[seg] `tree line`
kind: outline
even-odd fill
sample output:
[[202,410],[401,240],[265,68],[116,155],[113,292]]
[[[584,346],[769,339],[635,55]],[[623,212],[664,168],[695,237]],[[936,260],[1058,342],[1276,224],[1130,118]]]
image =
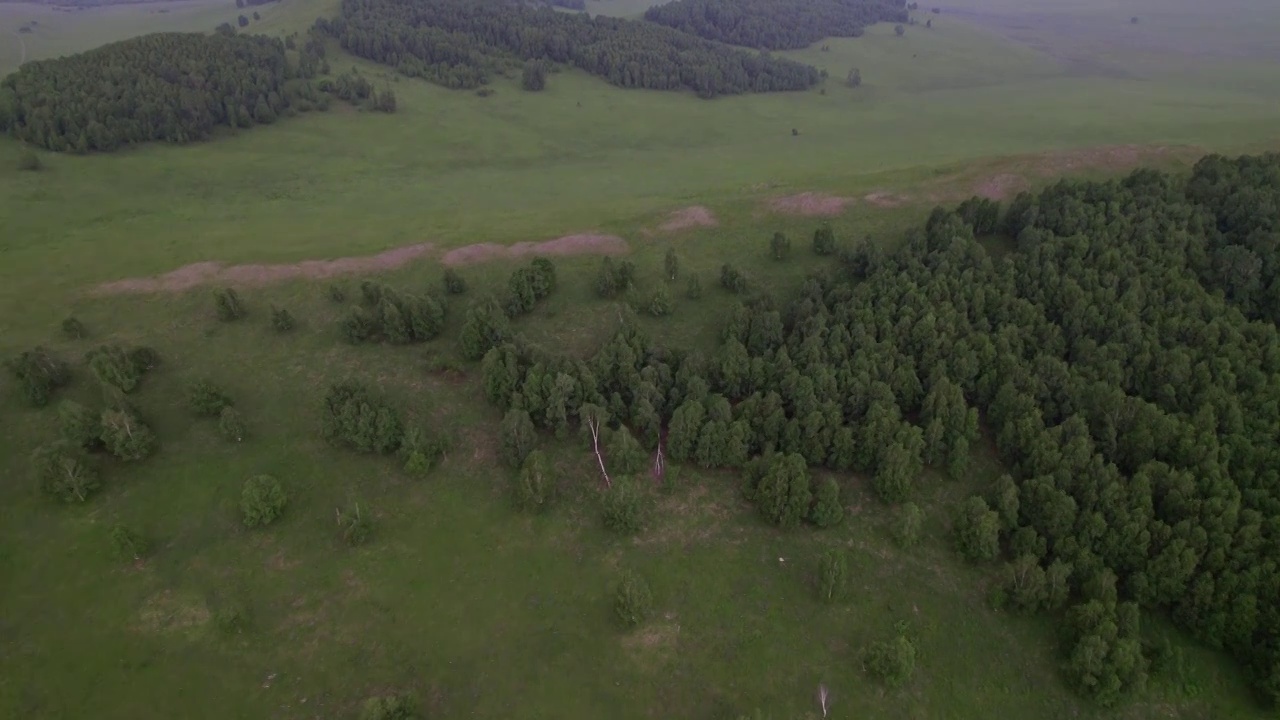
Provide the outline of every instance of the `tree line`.
[[908,23],[908,15],[905,0],[809,0],[803,3],[784,2],[780,0],[676,0],[647,9],[643,18],[650,22],[674,28],[706,39],[742,46],[776,50],[804,48],[826,37],[857,37],[862,35],[866,26],[879,22]]
[[396,107],[393,93],[375,91],[368,81],[354,74],[316,84],[311,78],[327,68],[322,43],[312,37],[292,61],[282,40],[255,35],[176,33],[157,33],[109,44],[87,52],[56,59],[27,63],[0,82],[0,129],[27,143],[50,150],[80,152],[109,151],[131,144],[152,141],[183,143],[208,139],[217,127],[244,128],[271,123],[288,114],[327,107],[330,95],[391,113]]
[[496,0],[430,0],[421,3],[404,0],[344,0],[338,19],[317,19],[317,27],[339,39],[344,49],[359,56],[395,67],[400,73],[452,88],[478,88],[495,76],[532,59],[571,65],[621,87],[667,90],[691,90],[703,97],[741,93],[798,90],[813,86],[821,78],[818,70],[808,65],[732,48],[649,22],[557,12],[549,8],[514,5]]
[[[1280,189],[1280,154],[1254,158],[1205,158],[1188,179],[1146,170],[1106,183],[1063,181],[1037,194],[1020,194],[1004,214],[995,202],[974,199],[954,211],[939,209],[893,253],[866,243],[839,251],[837,272],[812,277],[786,302],[750,292],[725,321],[720,349],[709,355],[662,346],[627,322],[593,357],[583,360],[545,351],[506,331],[488,337],[482,376],[487,397],[510,416],[563,437],[593,417],[672,462],[744,469],[744,492],[770,520],[784,526],[819,516],[803,466],[865,473],[884,502],[907,503],[927,477],[965,478],[982,416],[1009,474],[959,506],[954,527],[959,550],[973,561],[1006,560],[998,601],[1010,610],[1059,612],[1065,631],[1062,666],[1072,687],[1107,706],[1141,687],[1168,654],[1140,630],[1143,612],[1165,615],[1207,644],[1230,652],[1248,668],[1261,695],[1280,701],[1280,428],[1280,340],[1268,294],[1275,240],[1273,201]],[[974,231],[1016,237],[1018,251],[1004,258],[989,255]],[[1253,277],[1225,270],[1238,263],[1241,247],[1257,256]]]

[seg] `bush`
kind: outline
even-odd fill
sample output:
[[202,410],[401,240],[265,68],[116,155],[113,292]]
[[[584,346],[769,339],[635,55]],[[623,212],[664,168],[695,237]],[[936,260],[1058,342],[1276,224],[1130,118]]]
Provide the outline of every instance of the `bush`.
[[42,492],[65,502],[85,502],[91,494],[100,488],[100,482],[96,469],[90,465],[82,450],[64,442],[56,442],[36,448],[31,457],[34,472]]
[[47,404],[55,391],[69,383],[70,379],[69,365],[40,346],[32,350],[24,352],[14,359],[7,361],[6,365],[21,387],[24,396],[29,404],[36,407],[42,407]]
[[455,269],[449,268],[444,271],[443,278],[443,284],[446,294],[453,295],[460,295],[465,293],[468,289],[468,285],[463,277]]
[[332,444],[365,453],[388,454],[400,449],[404,434],[403,428],[398,414],[391,406],[358,383],[348,382],[331,385],[324,402],[325,408],[322,424],[322,436]]
[[326,295],[331,302],[338,303],[343,303],[346,299],[346,292],[343,286],[335,283],[328,286],[326,290]]
[[500,453],[503,460],[509,467],[520,468],[534,448],[537,438],[535,428],[528,412],[522,409],[512,409],[505,414],[500,426]]
[[671,314],[673,307],[672,300],[668,292],[665,288],[660,287],[650,298],[646,304],[645,311],[650,315],[654,317],[663,317]]
[[241,509],[245,526],[251,528],[266,526],[280,517],[287,503],[287,497],[279,481],[270,475],[258,475],[247,480],[243,487],[241,499]]
[[436,298],[429,295],[420,297],[401,293],[393,289],[374,282],[366,281],[361,284],[363,307],[354,309],[349,317],[343,321],[340,327],[344,339],[353,344],[369,341],[382,341],[394,344],[404,344],[422,342],[435,338],[444,329],[445,309]]
[[516,508],[528,512],[540,512],[548,507],[554,496],[555,487],[550,464],[543,452],[535,449],[526,458],[516,478],[513,489],[513,503]]
[[784,233],[780,232],[775,232],[771,240],[770,245],[771,257],[776,260],[784,260],[789,256],[791,247],[790,241]]
[[994,559],[999,553],[999,536],[1000,522],[998,513],[990,509],[984,499],[979,496],[972,496],[961,506],[955,522],[954,529],[957,548],[966,559],[976,562]]
[[39,157],[33,150],[24,148],[19,155],[16,168],[20,171],[35,172],[43,169],[43,164]]
[[240,442],[248,435],[241,414],[233,407],[228,406],[223,408],[219,414],[218,427],[218,434],[227,441]]
[[813,239],[812,247],[814,254],[821,256],[828,256],[834,254],[835,250],[835,239],[833,229],[828,225],[824,225],[815,231]]
[[292,330],[295,326],[295,322],[293,317],[287,309],[272,306],[271,315],[271,323],[274,330],[279,333],[284,333]]
[[901,506],[895,515],[892,532],[895,541],[903,548],[909,548],[915,546],[919,541],[922,529],[924,517],[923,511],[915,503],[909,502]]
[[121,460],[130,461],[138,461],[149,457],[156,450],[157,440],[151,430],[130,407],[116,407],[104,410],[101,415],[101,439],[107,450]]
[[819,599],[828,603],[837,601],[843,597],[846,589],[848,578],[847,558],[844,552],[833,548],[824,553],[819,562],[818,589]]
[[809,476],[804,458],[798,454],[783,455],[775,454],[764,467],[763,472],[753,490],[754,499],[761,514],[772,523],[784,528],[797,527],[807,514],[812,499]]
[[723,288],[729,292],[737,294],[747,291],[748,283],[746,277],[729,263],[725,263],[721,268],[720,277],[720,283]]
[[435,466],[444,455],[446,448],[446,442],[439,438],[428,439],[420,429],[414,428],[404,434],[400,449],[401,456],[404,460],[404,470],[409,474],[420,477],[426,476]]
[[698,276],[696,274],[690,276],[687,283],[686,292],[686,298],[694,300],[702,298],[702,287]]
[[626,478],[615,478],[603,497],[603,520],[606,528],[620,535],[632,535],[641,531],[645,523],[644,500],[639,490]]
[[198,416],[211,417],[216,417],[233,404],[230,398],[220,389],[207,380],[198,380],[191,383],[187,388],[188,405],[192,412]]
[[400,695],[369,697],[362,707],[359,720],[413,720],[416,716],[413,703],[407,696]]
[[242,319],[246,315],[246,311],[242,304],[237,292],[231,288],[221,288],[214,292],[216,314],[219,320],[226,322]]
[[907,681],[913,673],[916,659],[916,649],[913,643],[906,637],[900,635],[890,641],[879,641],[871,644],[865,653],[864,662],[868,674],[890,687],[898,687]]
[[69,316],[61,322],[61,330],[64,336],[73,340],[82,339],[87,336],[87,332],[83,323],[77,318],[73,316]]
[[62,439],[70,446],[83,450],[98,450],[102,444],[102,430],[100,414],[75,401],[65,400],[59,405],[59,428]]
[[126,394],[133,391],[140,382],[144,369],[131,355],[118,345],[103,345],[86,354],[86,360],[92,373],[103,385],[113,387]]
[[640,472],[645,466],[647,455],[645,451],[626,426],[621,426],[615,431],[610,432],[604,444],[606,457],[612,470],[622,475],[629,475]]
[[595,289],[597,296],[606,299],[610,299],[622,294],[629,290],[634,282],[635,268],[634,264],[629,261],[625,260],[615,264],[612,258],[607,256],[602,259],[601,266],[596,278]]
[[827,478],[819,485],[814,504],[810,512],[810,521],[821,528],[831,527],[838,524],[843,520],[844,508],[840,500],[840,489],[836,480],[832,478]]
[[143,374],[157,368],[161,362],[159,354],[153,348],[145,346],[138,346],[129,350],[127,354],[128,360],[139,374]]
[[146,553],[149,545],[143,536],[122,525],[116,525],[111,530],[109,536],[113,556],[123,562],[136,561],[141,559]]
[[509,320],[495,299],[489,298],[468,309],[461,333],[460,341],[464,358],[468,360],[480,360],[492,348],[502,344],[510,334]]
[[652,592],[648,583],[644,578],[633,572],[627,571],[622,577],[616,587],[614,605],[615,613],[624,626],[630,628],[637,626],[645,621],[649,615],[652,605]]
[[354,507],[354,511],[345,515],[339,511],[338,520],[343,541],[349,546],[354,547],[364,544],[371,535],[373,528],[372,518],[368,513],[362,512],[358,502]]

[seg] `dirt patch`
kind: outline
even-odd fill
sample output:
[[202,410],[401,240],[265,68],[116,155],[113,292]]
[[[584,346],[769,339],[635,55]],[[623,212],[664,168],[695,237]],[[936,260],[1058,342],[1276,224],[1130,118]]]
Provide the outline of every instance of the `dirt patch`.
[[476,244],[454,249],[445,253],[441,261],[446,266],[468,265],[495,259],[512,259],[538,255],[561,256],[588,254],[613,255],[624,254],[629,251],[629,244],[619,236],[592,234],[575,234],[537,243],[523,242],[508,246],[491,243]]
[[638,665],[645,669],[656,670],[674,658],[678,645],[680,633],[680,625],[670,616],[637,629],[633,632],[624,636],[621,641],[623,648]]
[[811,192],[807,192],[794,195],[772,198],[767,201],[767,206],[771,211],[788,214],[807,216],[828,217],[840,215],[845,211],[846,207],[854,202],[853,198]]
[[139,614],[138,628],[144,631],[156,633],[190,633],[204,626],[210,620],[210,612],[203,602],[197,598],[165,590],[150,596],[145,602]]
[[704,206],[690,206],[670,214],[666,222],[659,226],[660,231],[673,232],[698,227],[715,227],[720,224],[712,212]]
[[1001,173],[982,180],[974,186],[974,195],[994,200],[1004,200],[1030,187],[1029,182],[1021,176],[1013,173]]
[[429,242],[392,249],[375,255],[339,258],[330,260],[311,260],[288,264],[252,264],[227,266],[218,262],[204,262],[191,264],[160,276],[124,279],[99,285],[94,291],[99,294],[130,294],[186,291],[201,285],[213,284],[262,285],[293,279],[320,279],[342,275],[381,272],[395,269],[431,252],[434,246]]
[[875,207],[886,208],[893,208],[898,207],[906,203],[910,199],[905,196],[883,191],[876,191],[864,196],[864,200]]

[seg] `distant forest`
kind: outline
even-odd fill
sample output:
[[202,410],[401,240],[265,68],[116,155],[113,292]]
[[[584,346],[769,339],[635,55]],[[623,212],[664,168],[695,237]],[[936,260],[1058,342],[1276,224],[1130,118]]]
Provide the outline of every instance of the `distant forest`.
[[670,27],[708,39],[742,46],[775,50],[804,48],[826,37],[856,37],[862,35],[865,27],[878,22],[906,23],[909,19],[905,0],[808,0],[798,3],[781,0],[676,0],[652,7],[644,15],[645,20]]
[[160,33],[142,36],[63,58],[27,63],[0,82],[0,129],[31,145],[57,151],[110,151],[126,145],[150,141],[189,142],[208,138],[218,126],[245,128],[271,123],[287,113],[327,108],[330,95],[377,111],[394,112],[396,99],[389,89],[378,93],[367,79],[353,74],[312,82],[311,78],[327,70],[323,44],[312,37],[290,62],[284,41],[263,36],[220,33],[209,35],[190,33]]
[[402,73],[451,88],[475,88],[488,82],[494,75],[522,61],[548,61],[572,65],[620,87],[692,91],[705,98],[728,94],[800,90],[814,86],[821,78],[819,71],[808,65],[733,48],[653,23],[567,13],[492,0],[344,0],[337,20],[318,20],[316,26],[338,38],[348,52],[395,67]]

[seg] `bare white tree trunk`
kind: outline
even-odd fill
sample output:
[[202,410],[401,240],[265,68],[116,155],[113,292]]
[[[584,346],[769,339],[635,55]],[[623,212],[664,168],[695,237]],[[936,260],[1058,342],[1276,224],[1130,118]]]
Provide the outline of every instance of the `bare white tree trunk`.
[[593,439],[593,450],[599,464],[606,487],[611,488],[611,481],[604,463],[599,447],[599,437],[600,421],[598,417],[593,417],[588,419],[587,424]]
[[665,460],[661,440],[659,441],[654,459],[653,470],[652,470],[655,481],[661,481],[664,475],[665,469]]
[[823,717],[827,717],[828,711],[828,705],[829,693],[827,687],[824,685],[820,684],[818,691],[818,695]]

